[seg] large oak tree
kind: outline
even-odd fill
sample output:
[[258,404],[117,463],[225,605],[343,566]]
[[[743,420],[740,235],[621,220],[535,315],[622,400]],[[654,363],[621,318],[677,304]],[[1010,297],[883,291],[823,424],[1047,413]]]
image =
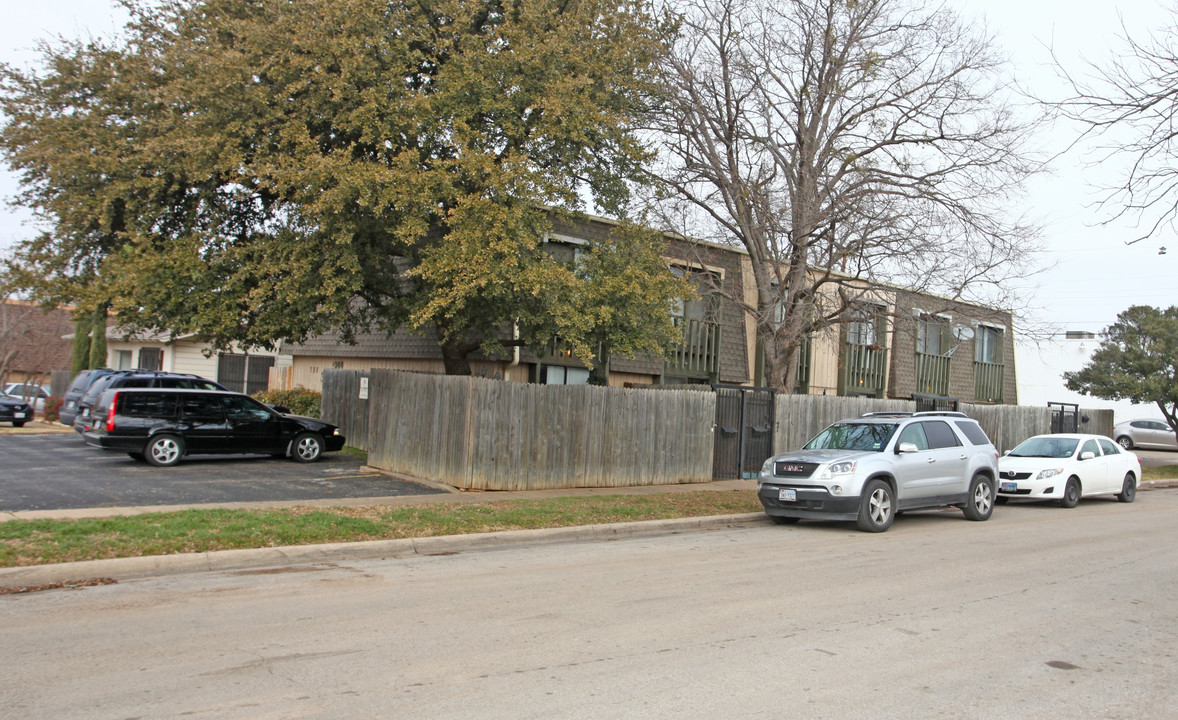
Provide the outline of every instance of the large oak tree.
[[122,325],[198,333],[216,344],[266,345],[331,329],[350,333],[402,325],[437,328],[448,372],[469,372],[469,353],[497,347],[504,326],[516,325],[533,346],[557,334],[588,362],[612,352],[659,352],[676,339],[665,306],[685,287],[666,272],[657,236],[628,230],[588,251],[597,261],[572,267],[555,262],[542,248],[553,213],[580,210],[588,197],[606,213],[624,214],[630,183],[651,156],[633,132],[651,94],[652,67],[663,50],[664,29],[639,0],[287,0],[174,0],[136,7],[125,37],[117,43],[73,42],[45,46],[40,69],[3,68],[1,145],[24,183],[20,201],[45,218],[46,231],[17,248],[26,285],[42,300],[112,308]]

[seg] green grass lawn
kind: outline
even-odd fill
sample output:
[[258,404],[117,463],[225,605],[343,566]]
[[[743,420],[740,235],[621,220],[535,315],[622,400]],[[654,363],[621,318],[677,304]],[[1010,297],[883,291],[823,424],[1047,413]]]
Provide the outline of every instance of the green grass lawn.
[[1155,467],[1142,467],[1142,480],[1152,481],[1163,480],[1178,480],[1178,465],[1167,465]]
[[762,508],[754,492],[745,491],[699,491],[648,495],[579,496],[532,500],[422,506],[361,506],[326,508],[297,507],[260,510],[191,510],[99,519],[11,521],[0,523],[0,568],[98,559],[335,542],[345,542],[573,526],[619,522],[759,512]]

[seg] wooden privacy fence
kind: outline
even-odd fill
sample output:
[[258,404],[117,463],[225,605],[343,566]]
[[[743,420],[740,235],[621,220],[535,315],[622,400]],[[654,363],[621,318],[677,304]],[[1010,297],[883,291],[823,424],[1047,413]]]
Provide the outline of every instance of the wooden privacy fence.
[[366,371],[344,370],[331,370],[322,371],[321,419],[336,425],[342,429],[347,445],[364,450],[370,450],[369,437],[369,405],[368,394],[362,391],[362,385],[370,381],[370,373]]
[[656,392],[586,386],[550,386],[461,377],[436,376],[374,369],[369,373],[368,426],[367,440],[370,465],[393,472],[431,479],[465,489],[520,490],[578,487],[618,487],[711,481],[712,464],[712,426],[715,414],[715,394],[695,392]]
[[[465,489],[512,490],[578,487],[609,487],[706,482],[712,479],[718,399],[714,392],[536,385],[375,369],[371,371],[327,370],[323,373],[323,419],[341,427],[349,445],[369,451],[369,463],[380,469],[434,480]],[[848,397],[777,394],[771,452],[797,449],[830,423],[871,412],[915,410],[914,401]],[[1033,435],[1051,432],[1051,408],[1043,407],[962,404],[961,411],[976,419],[1001,453]],[[1080,409],[1089,420],[1080,431],[1109,435],[1113,421],[1113,411]]]

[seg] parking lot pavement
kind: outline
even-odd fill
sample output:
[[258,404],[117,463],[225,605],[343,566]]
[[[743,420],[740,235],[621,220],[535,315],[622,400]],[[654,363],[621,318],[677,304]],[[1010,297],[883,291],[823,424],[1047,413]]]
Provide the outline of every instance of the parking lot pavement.
[[1178,465],[1178,451],[1158,450],[1146,450],[1138,448],[1132,451],[1138,456],[1143,467],[1156,467],[1168,465]]
[[132,460],[124,454],[108,453],[86,446],[77,434],[72,432],[44,434],[0,434],[0,512],[116,507],[276,501],[297,501],[437,494],[443,490],[389,477],[365,467],[363,458],[341,453],[328,453],[318,462],[306,464],[260,456],[204,456],[188,458],[172,468],[159,468]]

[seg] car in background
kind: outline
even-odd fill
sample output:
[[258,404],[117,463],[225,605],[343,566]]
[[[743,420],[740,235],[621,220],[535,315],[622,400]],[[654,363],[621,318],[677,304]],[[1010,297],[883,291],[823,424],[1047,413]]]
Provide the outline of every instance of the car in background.
[[244,394],[217,390],[142,388],[106,389],[93,408],[95,421],[83,435],[87,444],[104,450],[125,453],[134,459],[158,466],[172,466],[188,455],[223,454],[268,454],[275,457],[289,457],[298,462],[311,462],[319,459],[323,453],[341,450],[345,441],[337,426],[318,420],[283,414]]
[[1114,425],[1112,436],[1123,449],[1128,450],[1138,447],[1145,449],[1161,449],[1178,450],[1178,438],[1172,428],[1166,422],[1153,419],[1137,419],[1128,421],[1123,421]]
[[23,400],[4,395],[0,395],[0,422],[11,422],[13,426],[18,428],[22,426],[33,419],[33,410],[31,406]]
[[83,369],[73,378],[63,398],[63,403],[59,413],[59,420],[63,425],[72,426],[78,411],[78,402],[92,383],[104,376],[117,372],[111,368]]
[[6,383],[0,392],[13,398],[26,401],[32,406],[35,413],[44,414],[46,403],[50,396],[49,388],[43,385],[32,383]]
[[958,412],[918,412],[914,413],[873,413],[831,424],[799,450],[775,455],[764,462],[758,477],[758,496],[767,515],[777,524],[791,524],[803,519],[855,521],[859,529],[869,532],[886,532],[899,512],[949,506],[961,507],[968,520],[984,521],[991,516],[995,497],[998,452],[976,420]]
[[115,388],[150,387],[218,390],[227,391],[228,389],[216,382],[191,374],[174,373],[165,371],[128,370],[111,373],[96,379],[77,402],[76,415],[73,425],[74,430],[82,434],[91,425],[91,409],[103,392]]
[[1063,508],[1075,507],[1083,496],[1114,495],[1122,502],[1133,502],[1141,476],[1141,467],[1137,455],[1124,449],[1107,437],[1087,434],[1051,434],[1035,436],[1024,441],[999,460],[999,500],[1004,501],[1012,498],[1057,500]]

